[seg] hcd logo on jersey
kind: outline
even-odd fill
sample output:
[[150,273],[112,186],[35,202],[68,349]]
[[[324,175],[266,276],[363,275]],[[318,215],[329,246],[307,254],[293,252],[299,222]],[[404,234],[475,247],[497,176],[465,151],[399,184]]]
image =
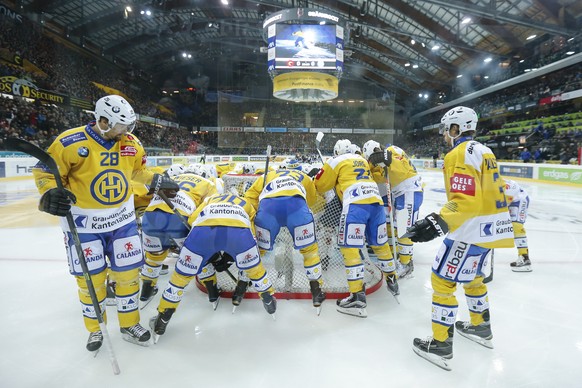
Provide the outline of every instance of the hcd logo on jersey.
[[93,198],[98,202],[104,205],[113,205],[121,203],[126,199],[128,191],[128,183],[126,178],[120,171],[109,169],[103,171],[95,177],[90,186]]

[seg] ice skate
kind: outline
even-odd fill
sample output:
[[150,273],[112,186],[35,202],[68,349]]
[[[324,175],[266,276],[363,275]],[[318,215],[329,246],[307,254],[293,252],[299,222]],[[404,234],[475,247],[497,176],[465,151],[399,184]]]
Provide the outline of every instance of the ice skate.
[[207,291],[209,302],[212,303],[213,309],[214,310],[216,310],[220,301],[220,290],[217,285],[211,281],[207,281],[203,283]]
[[275,316],[276,308],[276,298],[267,291],[260,294],[261,299],[263,303],[263,305],[268,314],[270,314],[274,320],[276,320]]
[[336,301],[336,307],[337,311],[345,314],[363,318],[367,317],[367,313],[366,309],[367,305],[366,300],[366,296],[364,290],[356,293],[352,293],[347,297]]
[[146,347],[150,345],[150,341],[151,335],[149,331],[138,323],[130,327],[124,328],[119,328],[122,334],[122,338],[127,341],[133,343],[137,345],[144,346]]
[[249,285],[249,282],[244,280],[238,280],[238,281],[232,296],[232,302],[233,306],[232,313],[234,314],[236,310],[236,307],[239,306]]
[[150,319],[149,324],[153,334],[153,341],[155,345],[158,341],[160,336],[164,334],[166,330],[168,324],[172,316],[176,309],[165,309],[163,313],[158,313],[158,315]]
[[406,264],[401,264],[398,260],[396,264],[397,266],[397,273],[398,279],[410,278],[414,277],[413,273],[414,269],[414,265],[412,259],[410,262]]
[[398,304],[400,304],[398,296],[400,294],[399,289],[399,287],[396,273],[392,273],[391,275],[387,274],[386,275],[386,282],[388,291],[393,295],[396,300]]
[[143,280],[142,287],[140,297],[140,310],[146,307],[156,294],[157,294],[158,290],[157,286],[154,285],[152,281],[147,280]]
[[473,325],[469,322],[456,322],[455,325],[457,332],[461,335],[485,347],[492,349],[494,348],[492,341],[493,336],[489,322],[484,322],[479,325]]
[[531,262],[528,255],[526,254],[524,255],[520,255],[517,261],[510,263],[510,266],[513,272],[530,272],[532,271],[531,266]]
[[91,352],[96,352],[101,348],[103,341],[103,335],[101,331],[98,331],[90,333],[86,346],[86,349]]
[[452,337],[450,337],[446,340],[441,342],[436,340],[431,336],[426,339],[415,338],[413,341],[413,350],[416,354],[437,366],[448,371],[452,370],[449,360],[453,358],[453,344]]
[[312,296],[313,306],[316,307],[316,312],[318,316],[320,315],[321,311],[321,306],[326,297],[325,293],[321,290],[320,284],[318,280],[311,280],[310,283],[310,287]]

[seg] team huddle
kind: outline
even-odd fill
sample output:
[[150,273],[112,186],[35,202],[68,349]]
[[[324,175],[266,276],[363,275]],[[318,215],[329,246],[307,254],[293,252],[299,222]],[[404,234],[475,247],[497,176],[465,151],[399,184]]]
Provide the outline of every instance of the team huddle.
[[[314,307],[318,314],[325,299],[323,269],[317,238],[318,226],[313,216],[315,203],[339,201],[341,213],[337,222],[337,245],[343,258],[349,295],[335,302],[338,312],[366,318],[366,288],[361,249],[373,250],[390,294],[397,298],[400,292],[398,280],[413,274],[413,244],[446,235],[432,269],[433,300],[432,305],[433,338],[413,340],[414,352],[439,366],[449,370],[454,326],[459,334],[490,348],[492,336],[484,272],[491,249],[518,246],[519,259],[511,264],[513,271],[531,271],[524,224],[530,199],[518,183],[501,179],[493,152],[472,139],[478,119],[474,111],[465,107],[452,108],[442,119],[444,139],[453,148],[445,158],[444,172],[448,203],[438,212],[418,220],[423,198],[423,182],[405,152],[395,145],[384,147],[372,139],[360,147],[347,140],[337,140],[331,157],[319,168],[294,161],[261,169],[246,163],[236,173],[257,175],[245,192],[225,189],[222,179],[235,165],[173,165],[165,171],[146,166],[146,154],[139,140],[131,134],[137,118],[130,105],[123,98],[114,95],[101,98],[96,105],[94,122],[62,132],[47,150],[58,166],[65,188],[58,188],[50,170],[40,162],[33,171],[41,197],[39,209],[62,218],[70,272],[76,277],[85,325],[90,333],[86,348],[96,352],[104,342],[98,314],[104,319],[108,283],[113,283],[121,333],[126,341],[147,347],[164,334],[184,295],[184,289],[195,277],[206,289],[209,300],[216,309],[220,295],[216,272],[226,272],[236,283],[232,298],[233,309],[241,303],[250,284],[256,290],[268,315],[277,310],[276,291],[263,263],[267,252],[272,251],[279,231],[285,226],[291,235],[294,249],[300,252]],[[167,285],[163,289],[156,315],[149,320],[149,330],[140,324],[140,308],[154,297],[164,261],[172,250],[180,252]],[[471,322],[456,322],[457,303],[454,294],[457,283],[463,283],[471,315]],[[77,232],[99,307],[94,302],[74,243]],[[71,214],[77,231],[71,230],[63,216]]]

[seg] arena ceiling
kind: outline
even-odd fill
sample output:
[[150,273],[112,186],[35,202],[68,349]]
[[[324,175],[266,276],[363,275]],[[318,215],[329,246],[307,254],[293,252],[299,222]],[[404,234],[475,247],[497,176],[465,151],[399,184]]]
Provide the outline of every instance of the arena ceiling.
[[[452,83],[462,71],[479,68],[487,57],[491,57],[494,65],[531,56],[527,44],[536,39],[582,39],[582,0],[392,0],[388,1],[370,0],[309,1],[283,0],[252,1],[236,0],[204,0],[14,0],[12,5],[26,13],[36,14],[45,23],[62,29],[62,34],[86,48],[98,49],[105,58],[121,62],[152,75],[171,72],[179,66],[199,66],[203,73],[212,73],[220,62],[231,61],[230,69],[246,64],[259,66],[257,71],[266,73],[266,54],[259,49],[265,46],[261,23],[268,14],[286,8],[307,7],[336,12],[350,22],[346,42],[345,78],[362,79],[383,89],[409,94],[424,90],[436,90]],[[192,56],[184,59],[183,52]]]

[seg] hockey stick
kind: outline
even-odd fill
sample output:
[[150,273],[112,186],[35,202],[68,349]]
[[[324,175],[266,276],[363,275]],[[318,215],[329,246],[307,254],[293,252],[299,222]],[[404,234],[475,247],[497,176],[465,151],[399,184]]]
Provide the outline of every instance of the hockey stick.
[[263,189],[265,188],[266,184],[266,177],[268,173],[268,170],[271,153],[271,145],[268,145],[267,148],[267,156],[265,165],[265,169],[263,179],[264,177],[263,185]]
[[387,190],[389,210],[390,225],[392,238],[392,243],[393,253],[394,259],[396,259],[397,253],[397,249],[396,244],[397,236],[395,235],[394,222],[393,211],[394,213],[392,198],[391,188],[390,181],[388,173],[388,168],[384,166],[384,171],[386,179]]
[[[120,370],[107,329],[98,300],[94,286],[83,251],[82,245],[73,218],[72,213],[69,211],[65,216],[73,239],[79,261],[82,268],[84,278],[86,282],[91,300],[103,337],[104,341],[107,345],[109,351],[110,361],[115,375],[120,374]],[[64,189],[58,167],[54,159],[45,151],[33,144],[21,139],[15,138],[9,138],[4,143],[6,148],[10,150],[23,152],[37,159],[48,167],[54,178],[59,189]]]
[[325,164],[322,153],[321,154],[320,147],[320,143],[324,136],[324,133],[322,132],[318,132],[316,136],[316,149],[319,155],[322,164]]
[[[187,230],[191,230],[191,226],[189,225],[188,221],[185,216],[180,213],[174,206],[170,200],[165,194],[163,191],[158,191],[156,194],[167,204],[175,215],[179,217],[181,222],[189,229]],[[237,280],[231,272],[227,269],[224,271],[226,271],[228,275],[235,283],[236,284],[238,280]]]

